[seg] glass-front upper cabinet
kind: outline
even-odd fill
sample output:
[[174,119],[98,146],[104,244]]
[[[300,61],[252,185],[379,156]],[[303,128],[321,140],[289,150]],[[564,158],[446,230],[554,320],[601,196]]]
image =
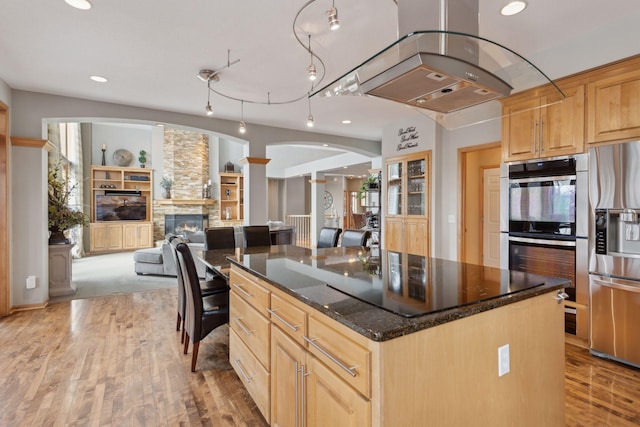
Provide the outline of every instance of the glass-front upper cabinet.
[[385,194],[387,203],[385,209],[386,214],[383,228],[384,236],[383,249],[430,257],[430,202],[431,150],[385,159]]
[[387,215],[402,215],[402,196],[403,166],[403,162],[395,162],[387,164]]
[[423,216],[428,215],[427,209],[428,205],[428,186],[429,152],[423,152],[401,157],[389,159],[386,164],[386,177],[387,215],[410,216]]
[[415,160],[407,161],[407,215],[419,215],[421,216],[425,214],[425,159],[419,159]]

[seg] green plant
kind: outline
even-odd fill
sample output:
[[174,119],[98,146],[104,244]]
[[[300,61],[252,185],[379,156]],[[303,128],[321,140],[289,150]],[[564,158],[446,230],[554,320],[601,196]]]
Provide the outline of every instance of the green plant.
[[166,175],[164,175],[160,183],[160,185],[164,190],[169,191],[170,191],[174,183],[173,179],[170,177]]
[[146,156],[147,152],[145,150],[141,150],[139,153],[139,157],[138,159],[141,164],[145,164],[147,160]]
[[88,216],[81,211],[70,208],[68,204],[70,195],[78,184],[70,185],[68,179],[60,178],[60,168],[57,166],[48,170],[48,226],[50,231],[55,232],[62,232],[78,225],[86,226],[89,222]]
[[377,188],[378,184],[378,179],[377,175],[370,175],[367,179],[362,181],[361,185],[358,191],[358,198],[362,199],[363,198],[365,197],[366,191],[373,188]]

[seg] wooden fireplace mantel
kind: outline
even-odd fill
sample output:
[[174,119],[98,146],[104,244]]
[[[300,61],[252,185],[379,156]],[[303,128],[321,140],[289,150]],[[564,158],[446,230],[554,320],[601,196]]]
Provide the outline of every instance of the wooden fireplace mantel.
[[218,200],[214,199],[158,199],[154,201],[159,205],[180,205],[201,206],[209,206],[217,204]]

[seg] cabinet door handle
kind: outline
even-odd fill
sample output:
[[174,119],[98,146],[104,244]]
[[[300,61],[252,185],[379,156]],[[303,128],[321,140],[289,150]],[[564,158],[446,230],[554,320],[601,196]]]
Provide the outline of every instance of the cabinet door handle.
[[301,387],[302,391],[300,396],[301,402],[302,413],[301,420],[302,427],[306,426],[306,376],[311,375],[307,372],[305,372],[305,365],[302,365],[300,372],[301,374]]
[[237,284],[233,284],[234,288],[236,289],[244,295],[250,298],[254,296],[250,293],[244,290],[241,285]]
[[266,310],[267,312],[283,323],[289,328],[295,332],[297,332],[300,325],[292,325],[280,316],[277,314],[275,310],[267,309]]
[[248,383],[252,382],[252,378],[248,376],[246,372],[242,367],[242,365],[240,359],[234,359],[236,366],[246,381]]
[[[300,372],[299,365],[298,361],[295,361],[295,398],[298,399],[299,393],[299,378]],[[297,427],[299,424],[299,406],[297,402],[295,402],[295,426]],[[303,378],[302,381],[304,380]]]
[[233,317],[233,319],[243,331],[245,334],[249,335],[253,333],[253,331],[247,328],[243,323],[240,318],[237,317]]
[[554,298],[558,303],[559,304],[560,304],[565,300],[569,298],[569,295],[562,290],[558,290],[558,291],[555,297]]
[[316,343],[317,338],[313,338],[311,339],[303,335],[304,340],[306,341],[315,348],[337,365],[348,373],[353,377],[357,377],[357,372],[355,371],[355,367],[348,367],[336,357]]
[[542,141],[543,143],[543,134],[544,120],[541,119],[540,123],[539,132],[539,137],[538,141],[539,145],[539,150],[541,153],[544,152],[543,146]]
[[532,139],[533,147],[532,151],[535,155],[536,152],[538,135],[537,134],[537,129],[538,125],[537,120],[534,120],[533,134]]

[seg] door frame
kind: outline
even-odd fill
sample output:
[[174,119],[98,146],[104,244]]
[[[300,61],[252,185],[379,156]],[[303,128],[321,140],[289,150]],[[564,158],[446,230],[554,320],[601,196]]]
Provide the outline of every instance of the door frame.
[[10,308],[10,241],[11,243],[9,226],[10,220],[9,202],[10,194],[10,153],[9,122],[9,107],[0,101],[0,205],[4,206],[0,211],[0,235],[6,237],[0,240],[0,317],[8,315]]
[[[458,194],[458,217],[461,221],[458,221],[457,239],[458,245],[457,257],[460,262],[466,262],[467,252],[465,235],[467,228],[468,219],[465,213],[468,188],[466,188],[467,164],[467,159],[469,154],[485,150],[499,148],[501,147],[501,141],[465,147],[458,148],[458,179],[460,184]],[[482,174],[477,178],[482,180]],[[499,161],[496,166],[499,167]],[[480,169],[482,173],[483,168]]]

